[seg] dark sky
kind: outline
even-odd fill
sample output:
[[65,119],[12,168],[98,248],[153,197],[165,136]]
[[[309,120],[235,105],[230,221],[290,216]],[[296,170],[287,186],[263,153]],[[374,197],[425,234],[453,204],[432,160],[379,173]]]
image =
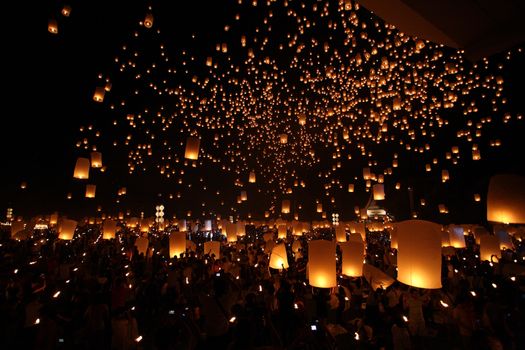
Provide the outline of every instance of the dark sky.
[[[146,12],[148,3],[141,1],[71,1],[72,13],[68,19],[59,14],[64,3],[59,1],[12,2],[4,12],[8,18],[3,28],[3,88],[4,92],[0,145],[2,164],[0,187],[0,218],[9,205],[20,215],[48,214],[56,210],[75,216],[94,216],[96,206],[100,205],[109,213],[128,208],[134,213],[143,211],[152,216],[155,204],[162,202],[168,207],[167,212],[181,214],[186,208],[197,211],[202,200],[219,207],[220,199],[198,189],[198,184],[180,201],[168,200],[167,194],[177,192],[177,186],[153,173],[128,177],[125,166],[125,156],[104,152],[104,163],[108,165],[107,175],[97,177],[98,194],[95,200],[83,199],[83,185],[72,179],[74,163],[79,154],[74,145],[79,135],[78,127],[109,117],[106,111],[93,103],[92,97],[98,74],[109,70],[120,46],[126,43]],[[443,222],[481,222],[485,217],[483,204],[473,204],[472,193],[481,193],[483,198],[491,175],[502,172],[525,174],[525,156],[523,150],[524,123],[516,123],[509,127],[490,130],[486,137],[500,137],[504,142],[502,147],[484,152],[482,161],[458,166],[453,172],[453,181],[441,186],[424,174],[414,171],[411,157],[401,154],[402,169],[395,176],[405,186],[413,186],[416,198],[425,197],[429,203],[447,202],[451,213],[447,217],[439,216],[433,206],[418,209],[420,217]],[[235,14],[230,0],[211,1],[163,1],[154,5],[155,24],[161,27],[168,44],[172,47],[192,45],[189,38],[195,29],[202,34],[200,42],[215,42],[227,19]],[[525,64],[522,53],[521,59],[512,60],[504,70],[505,88],[509,112],[525,114]],[[236,195],[231,179],[208,167],[200,170],[188,170],[189,174],[206,177],[210,187],[222,189],[226,209],[231,207]],[[408,192],[404,190],[397,192],[392,191],[384,205],[399,218],[408,217]],[[346,194],[338,195],[338,210],[350,219],[355,205],[365,205],[368,196],[365,192],[351,197]],[[268,200],[254,189],[251,193],[252,202],[239,210],[242,214],[260,212],[267,208]],[[313,213],[313,197],[321,196],[309,190],[297,194],[294,198]],[[47,22],[50,17],[58,18],[59,35],[52,35],[47,32]],[[119,186],[127,186],[129,197],[115,205],[116,190]],[[27,181],[27,190],[19,189],[22,181]],[[67,192],[72,192],[74,200],[66,200]],[[432,147],[440,147],[440,137]],[[318,219],[315,215],[305,214],[312,219]],[[221,210],[224,216],[230,210]]]

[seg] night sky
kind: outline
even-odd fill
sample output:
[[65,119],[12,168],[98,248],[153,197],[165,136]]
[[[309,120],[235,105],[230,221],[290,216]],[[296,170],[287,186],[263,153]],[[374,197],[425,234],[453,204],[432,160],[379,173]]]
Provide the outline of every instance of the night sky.
[[[351,159],[343,159],[341,168],[331,174],[328,181],[338,180],[341,188],[327,192],[324,187],[327,180],[318,175],[332,167],[332,147],[313,146],[320,161],[314,165],[296,166],[302,157],[297,155],[297,163],[287,163],[290,171],[294,165],[298,177],[306,183],[306,188],[295,187],[289,177],[285,186],[295,189],[293,194],[284,194],[277,182],[268,181],[271,175],[259,176],[255,184],[248,184],[247,174],[258,165],[268,170],[267,174],[283,170],[275,166],[275,158],[259,149],[244,161],[231,166],[245,171],[240,174],[221,170],[219,165],[210,161],[186,166],[183,159],[174,166],[180,175],[167,178],[159,173],[157,155],[165,151],[157,138],[153,143],[154,157],[145,163],[147,170],[128,174],[128,152],[111,144],[115,139],[123,139],[131,132],[140,144],[145,126],[128,129],[123,122],[114,128],[112,120],[125,120],[125,108],[113,110],[108,106],[126,99],[126,109],[155,109],[162,105],[176,115],[178,106],[167,96],[158,97],[145,88],[134,96],[135,83],[132,74],[119,74],[114,57],[125,57],[121,49],[123,45],[140,52],[137,65],[148,66],[161,41],[175,68],[184,60],[180,52],[186,49],[200,64],[189,65],[191,73],[179,72],[172,77],[163,78],[160,68],[151,79],[157,81],[168,79],[170,87],[190,87],[194,74],[201,82],[207,75],[206,58],[213,55],[214,62],[222,62],[215,50],[216,42],[234,42],[243,33],[253,39],[255,27],[262,30],[268,8],[260,0],[257,8],[229,0],[205,1],[166,1],[155,3],[136,1],[95,1],[69,1],[72,11],[68,19],[60,14],[65,2],[44,1],[33,4],[14,2],[3,12],[10,14],[3,31],[3,78],[4,86],[1,149],[2,166],[0,186],[1,218],[7,207],[13,207],[16,215],[32,216],[56,211],[74,217],[95,216],[97,206],[110,215],[129,210],[131,215],[154,215],[155,204],[164,203],[167,215],[183,216],[191,209],[193,216],[230,215],[261,217],[265,210],[273,210],[279,215],[281,199],[290,199],[301,220],[320,220],[320,214],[315,213],[316,200],[322,202],[328,218],[332,212],[340,212],[344,220],[355,219],[354,206],[364,207],[370,195],[365,189],[362,172],[368,160],[355,151]],[[388,144],[369,145],[379,164],[371,168],[381,174],[391,162],[391,153],[398,153],[400,166],[385,180],[386,200],[381,204],[401,220],[410,216],[408,186],[414,189],[415,208],[420,218],[443,223],[485,222],[485,198],[489,177],[498,173],[525,174],[525,159],[523,141],[525,118],[518,121],[518,114],[525,115],[525,54],[510,47],[512,54],[511,60],[505,59],[506,52],[490,57],[491,67],[499,62],[506,66],[497,74],[503,77],[504,108],[495,113],[484,107],[486,100],[478,94],[480,110],[469,117],[475,124],[491,115],[493,122],[475,142],[481,149],[481,161],[472,161],[470,144],[456,137],[457,131],[463,128],[465,118],[454,108],[439,113],[450,123],[446,128],[435,129],[436,137],[430,141],[431,153],[422,157]],[[88,182],[72,179],[76,157],[89,155],[89,151],[74,146],[85,137],[93,138],[93,133],[81,133],[79,129],[90,125],[101,132],[96,145],[107,168],[104,173],[92,169]],[[216,159],[231,158],[225,151],[236,136],[225,136],[216,148],[212,140],[217,131],[201,126],[198,131],[203,149]],[[109,78],[114,85],[101,105],[92,100],[94,89],[100,85],[99,73]],[[277,21],[270,35],[270,45],[294,30],[293,22]],[[188,132],[179,132],[174,128],[161,135],[180,149],[168,150],[180,154]],[[459,145],[461,158],[456,166],[441,160],[452,145]],[[270,46],[264,54],[273,58],[281,70],[289,55]],[[148,11],[148,4],[153,6],[154,26],[148,30],[139,24]],[[84,199],[85,183],[97,184],[97,198]],[[57,18],[59,35],[49,34],[47,27],[49,18]],[[439,155],[440,163],[430,174],[425,172],[425,164]],[[233,65],[243,53],[241,48],[229,45]],[[440,181],[440,168],[449,170],[451,178],[446,184]],[[236,199],[242,189],[247,191],[249,200],[238,205]],[[299,94],[306,99],[315,100],[318,92],[313,89]],[[271,8],[276,17],[288,11],[273,3]],[[449,215],[439,214],[436,206],[441,203],[447,204]],[[127,195],[119,198],[116,193],[120,187],[127,187]],[[356,183],[355,193],[347,193],[347,183]],[[335,36],[330,46],[344,53],[345,47],[338,47]],[[238,117],[231,130],[248,122]],[[501,139],[501,147],[490,147],[490,140]],[[293,82],[300,79],[292,72],[286,76]],[[320,29],[319,36],[327,40],[330,34]],[[505,112],[512,116],[507,124],[502,122]],[[280,125],[280,114],[268,119]],[[481,193],[481,202],[475,203],[472,196]],[[180,116],[173,118],[175,126],[183,122]],[[224,63],[218,70],[224,72],[230,69]],[[288,131],[293,135],[299,129],[294,126]],[[391,125],[388,133],[399,136]],[[256,132],[265,135],[267,125]],[[425,198],[426,206],[420,207],[420,198]],[[235,186],[236,179],[240,179],[244,186]],[[27,183],[27,189],[19,188],[22,181]],[[401,184],[401,190],[393,189],[396,182]],[[224,25],[231,25],[232,29],[225,33]],[[133,39],[133,32],[139,32],[140,38]],[[275,111],[284,111],[284,106],[276,106]],[[66,200],[67,193],[72,193],[73,199]],[[473,64],[465,61],[466,70]],[[238,87],[230,86],[233,95]],[[238,12],[242,20],[233,19]]]

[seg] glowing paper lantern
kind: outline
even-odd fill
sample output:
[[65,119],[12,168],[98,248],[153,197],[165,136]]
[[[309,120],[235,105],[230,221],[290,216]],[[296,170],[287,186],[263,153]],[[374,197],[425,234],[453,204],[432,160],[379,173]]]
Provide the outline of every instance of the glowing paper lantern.
[[480,261],[493,261],[493,257],[501,258],[500,243],[498,237],[489,234],[485,234],[480,237]]
[[170,233],[169,240],[169,254],[170,258],[175,257],[173,256],[180,257],[186,250],[186,232],[173,231]]
[[220,242],[214,241],[207,241],[205,242],[204,243],[204,254],[213,255],[215,256],[215,259],[220,259]]
[[317,203],[316,209],[317,213],[321,213],[323,212],[323,208],[322,203]]
[[204,231],[212,231],[212,220],[205,220],[204,223]]
[[87,184],[86,186],[85,195],[86,198],[95,198],[96,189],[96,185],[91,184]]
[[352,242],[348,242],[340,243],[342,254],[342,274],[351,277],[357,277],[362,276],[363,272],[363,260],[364,246],[363,242]]
[[382,184],[377,184],[373,185],[373,196],[374,200],[384,200],[385,198],[384,185]]
[[102,103],[104,99],[105,93],[106,92],[104,87],[96,87],[93,97],[93,99],[95,102]]
[[374,291],[378,289],[386,289],[396,281],[384,272],[372,265],[368,264],[363,264],[363,275]]
[[50,225],[56,225],[58,222],[58,214],[56,213],[54,213],[50,215],[50,217],[49,221]]
[[449,231],[449,235],[450,245],[455,248],[465,248],[466,246],[464,235],[464,231],[463,227],[459,226],[449,226],[448,231]]
[[102,238],[105,239],[114,239],[115,237],[116,232],[117,228],[117,222],[113,220],[105,220],[103,226],[103,234]]
[[441,247],[448,247],[451,245],[450,242],[449,234],[448,230],[442,229],[441,232]]
[[286,144],[288,141],[288,135],[286,134],[280,134],[280,143],[282,144]]
[[147,13],[145,17],[144,22],[143,21],[144,27],[145,27],[149,29],[152,28],[154,20],[152,13]]
[[369,180],[371,177],[371,173],[370,168],[366,167],[367,168],[363,168],[363,179],[365,180]]
[[520,223],[525,223],[525,178],[517,175],[496,175],[491,178],[488,191],[487,200],[487,220],[492,222],[511,223],[515,224]]
[[71,13],[72,7],[68,5],[64,5],[61,11],[61,14],[65,17],[69,17]]
[[247,201],[247,192],[243,190],[242,192],[241,190],[241,200],[243,201]]
[[290,213],[290,200],[283,200],[282,203],[282,207],[281,211],[283,214],[287,214]]
[[48,32],[52,34],[58,34],[58,28],[57,21],[54,19],[50,19],[48,22]]
[[181,219],[183,220],[178,220],[177,227],[178,225],[178,230],[182,232],[183,231],[187,231],[187,223],[185,219]]
[[442,182],[445,182],[449,180],[450,178],[448,170],[442,170],[441,179],[442,177]]
[[102,154],[99,152],[91,152],[91,167],[96,168],[101,168],[102,166]]
[[300,114],[298,117],[298,121],[301,126],[304,126],[306,123],[306,115],[304,114]]
[[75,165],[73,177],[79,179],[88,179],[89,177],[89,173],[90,163],[89,159],[85,158],[78,158]]
[[339,242],[345,242],[347,241],[346,232],[344,226],[340,225],[338,226],[336,226],[335,231],[336,241]]
[[283,243],[281,243],[276,245],[272,248],[270,256],[269,267],[275,269],[286,269],[289,267],[288,262],[286,249],[286,245]]
[[200,139],[197,137],[195,137],[189,136],[186,141],[185,156],[186,159],[195,160],[197,160],[199,155]]
[[72,240],[74,235],[75,230],[77,226],[77,222],[73,220],[65,219],[63,221],[62,219],[59,229],[59,233],[58,238],[62,240]]
[[226,227],[224,231],[228,242],[236,242],[237,240],[237,228],[236,224],[235,224],[228,222],[226,223]]
[[331,288],[337,286],[336,273],[335,244],[331,241],[321,240],[313,240],[309,242],[308,255],[308,271],[309,285],[320,288]]
[[250,172],[249,177],[249,183],[255,183],[256,181],[256,177],[255,172],[251,171],[253,172]]
[[280,225],[278,225],[278,239],[286,239],[287,235],[287,229],[286,225],[282,224]]
[[353,193],[354,191],[354,184],[348,184],[348,192]]
[[139,254],[144,254],[142,255],[146,256],[149,243],[148,239],[145,237],[137,237],[136,242],[135,240],[135,245]]
[[432,289],[441,288],[441,243],[440,226],[431,222],[420,220],[408,220],[396,224],[398,243],[398,281],[414,287]]
[[246,235],[246,222],[244,221],[238,221],[236,224],[236,235],[241,237]]

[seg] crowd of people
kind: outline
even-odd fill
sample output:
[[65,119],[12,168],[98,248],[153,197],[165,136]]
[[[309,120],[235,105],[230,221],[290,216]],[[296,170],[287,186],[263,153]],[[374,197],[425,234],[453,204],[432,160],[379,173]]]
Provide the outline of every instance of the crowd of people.
[[[0,247],[1,260],[0,269],[0,348],[5,349],[240,349],[465,349],[525,349],[525,295],[523,271],[525,248],[521,241],[515,241],[515,251],[505,251],[498,263],[480,262],[479,249],[472,236],[466,236],[467,247],[442,256],[442,289],[422,290],[395,282],[386,288],[373,289],[365,277],[349,278],[338,274],[338,287],[329,289],[310,287],[307,278],[308,239],[333,239],[334,232],[329,229],[314,230],[304,235],[286,238],[289,268],[280,270],[269,269],[269,253],[262,235],[274,229],[266,227],[252,227],[235,243],[223,242],[219,257],[203,252],[203,243],[210,235],[192,234],[193,246],[182,257],[169,258],[167,234],[153,230],[149,235],[149,248],[146,254],[139,253],[134,243],[139,233],[123,226],[115,239],[101,240],[100,228],[94,225],[78,227],[74,239],[70,241],[59,240],[54,229],[34,231],[27,240],[12,240],[8,232],[2,232]],[[389,236],[386,232],[367,232],[365,262],[395,277],[396,251],[390,248]],[[292,249],[293,240],[302,243],[295,254]]]

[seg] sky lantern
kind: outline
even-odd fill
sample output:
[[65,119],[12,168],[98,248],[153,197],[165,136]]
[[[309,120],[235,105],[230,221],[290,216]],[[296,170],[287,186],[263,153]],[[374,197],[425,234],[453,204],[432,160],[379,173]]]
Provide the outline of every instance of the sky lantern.
[[172,231],[169,236],[169,252],[170,258],[176,257],[175,256],[180,258],[183,253],[185,253],[186,249],[186,232]]
[[288,135],[283,133],[284,134],[280,134],[280,143],[283,144],[287,144],[288,142]]
[[73,220],[67,219],[63,219],[60,224],[59,229],[59,233],[58,238],[62,240],[72,240],[77,226],[77,222]]
[[246,235],[246,222],[244,221],[238,221],[236,224],[236,235],[242,237]]
[[308,253],[308,274],[309,284],[314,287],[323,288],[331,288],[337,286],[336,273],[336,254],[334,242],[325,240],[313,240],[309,242]]
[[242,192],[241,190],[241,201],[247,201],[247,193],[244,189]]
[[54,19],[49,19],[48,24],[48,32],[52,34],[58,34],[58,25],[56,20]]
[[500,259],[501,257],[500,241],[497,237],[489,234],[485,234],[480,236],[480,260],[483,261],[497,262],[492,260],[495,258]]
[[363,169],[363,179],[366,180],[370,180],[371,176],[371,172],[370,168],[366,167],[364,168]]
[[64,17],[69,17],[71,13],[72,7],[68,5],[64,5],[62,8],[61,13]]
[[449,180],[450,178],[448,170],[442,170],[441,176],[442,182],[445,182]]
[[474,194],[474,200],[475,202],[479,202],[481,201],[481,197],[480,194],[476,194],[478,193]]
[[54,212],[56,213],[54,213],[50,215],[49,224],[52,225],[57,225],[58,221],[58,213]]
[[256,181],[256,175],[254,171],[251,171],[249,174],[249,183],[255,183]]
[[96,87],[93,97],[93,99],[95,102],[102,103],[104,99],[105,93],[106,91],[104,87],[103,86],[101,87]]
[[138,236],[135,242],[135,247],[137,248],[138,254],[142,254],[145,256],[146,256],[149,243],[148,239],[145,237],[140,236],[139,238]]
[[478,149],[472,151],[472,159],[475,160],[479,160],[481,159],[480,150]]
[[383,200],[385,199],[385,195],[384,186],[383,184],[374,184],[373,187],[373,196],[374,200]]
[[204,221],[204,231],[212,231],[212,220],[208,219]]
[[362,276],[363,270],[363,258],[364,246],[363,242],[349,241],[347,242],[339,243],[342,253],[342,274],[349,277],[358,277]]
[[299,114],[298,119],[299,124],[302,126],[306,125],[306,116],[303,112],[302,114]]
[[185,158],[191,160],[197,160],[199,155],[200,138],[191,136],[187,138],[186,143],[185,154]]
[[229,242],[236,242],[237,240],[237,228],[236,224],[229,222],[227,222],[226,225],[225,231],[228,243]]
[[214,255],[216,260],[219,259],[220,259],[220,246],[221,246],[220,242],[216,241],[208,241],[204,242],[204,254],[207,254],[211,256],[212,254]]
[[278,226],[278,239],[286,239],[287,235],[287,228],[285,224],[281,224],[279,225]]
[[448,228],[450,245],[455,248],[466,248],[466,245],[464,235],[464,231],[463,227],[454,225],[450,225]]
[[286,247],[285,243],[281,243],[276,245],[272,248],[270,256],[269,267],[275,269],[286,269],[289,267],[288,262],[287,256]]
[[510,224],[521,224],[525,223],[525,178],[517,175],[496,175],[491,178],[489,185],[487,199],[487,220],[491,222],[496,222]]
[[178,220],[177,224],[178,228],[178,231],[185,232],[183,231],[187,231],[187,221],[184,219],[180,219],[182,220]]
[[86,184],[85,197],[88,198],[95,198],[96,189],[96,185],[92,184]]
[[89,178],[89,174],[90,162],[88,158],[81,158],[79,157],[76,162],[76,165],[75,165],[73,177],[79,179],[87,179]]
[[143,21],[144,27],[145,27],[149,29],[152,28],[154,22],[154,18],[152,13],[147,13],[145,17],[144,22]]
[[441,242],[440,225],[431,222],[420,220],[407,220],[396,224],[398,244],[398,254],[397,258],[398,266],[398,280],[408,285],[419,288],[434,289],[441,288]]
[[105,239],[114,239],[115,237],[116,232],[117,228],[117,223],[116,221],[108,219],[104,221],[102,232],[103,233],[102,238]]
[[[287,214],[290,213],[290,200],[282,200],[282,206],[281,211],[283,214]],[[269,217],[269,214],[268,216],[264,215],[266,216],[264,217]],[[268,212],[266,213],[270,214]]]
[[337,242],[346,242],[347,240],[346,233],[345,229],[343,225],[337,225],[335,229],[335,236]]
[[91,152],[91,167],[94,168],[101,168],[102,166],[102,153],[100,152]]
[[348,184],[348,192],[353,193],[354,191],[354,184]]
[[323,211],[323,207],[322,203],[317,203],[316,208],[317,213],[322,213]]

